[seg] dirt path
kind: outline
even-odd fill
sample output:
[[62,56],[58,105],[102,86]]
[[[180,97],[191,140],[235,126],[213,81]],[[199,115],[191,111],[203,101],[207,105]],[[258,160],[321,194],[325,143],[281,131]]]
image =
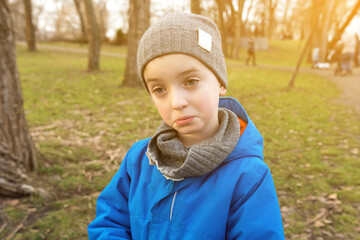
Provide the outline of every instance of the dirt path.
[[[354,108],[356,112],[360,115],[360,67],[354,68],[352,69],[353,73],[349,76],[335,76],[333,67],[327,70],[311,69],[313,68],[304,67],[300,68],[300,72],[310,73],[325,77],[325,78],[337,83],[338,86],[342,93],[341,97],[339,98],[339,102],[344,104],[349,105]],[[275,69],[293,72],[295,67],[278,66],[264,65],[258,65],[257,68]]]
[[339,88],[342,92],[342,94],[339,100],[354,107],[354,108],[359,115],[360,113],[360,69],[359,67],[357,68],[353,68],[353,74],[349,76],[334,76],[334,71],[333,69],[329,70],[313,70],[313,72],[317,74],[325,77],[337,83],[337,84]]

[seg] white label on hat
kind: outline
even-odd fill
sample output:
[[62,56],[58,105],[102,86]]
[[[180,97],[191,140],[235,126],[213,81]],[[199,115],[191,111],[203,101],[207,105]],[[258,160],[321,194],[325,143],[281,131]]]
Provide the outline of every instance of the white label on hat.
[[198,45],[205,49],[206,50],[210,52],[211,52],[212,40],[212,36],[208,33],[198,28]]

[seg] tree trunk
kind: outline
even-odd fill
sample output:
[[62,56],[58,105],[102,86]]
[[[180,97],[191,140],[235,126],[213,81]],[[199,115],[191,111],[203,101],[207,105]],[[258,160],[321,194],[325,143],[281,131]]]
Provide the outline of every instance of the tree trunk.
[[290,5],[290,1],[292,0],[286,0],[285,4],[284,13],[283,17],[282,22],[283,25],[287,27],[285,27],[286,31],[288,29],[287,24],[288,26],[288,14]]
[[313,49],[318,46],[318,39],[319,33],[318,29],[319,21],[319,17],[318,13],[320,13],[321,5],[319,1],[320,0],[312,0],[310,11],[310,21],[309,25],[311,34],[311,38],[309,38],[309,41],[307,49],[307,62],[312,64],[313,60]]
[[[261,14],[261,24],[260,22],[261,29],[262,30],[258,31],[260,36],[266,37],[267,36],[267,32],[268,32],[266,28],[267,24],[267,17],[266,19],[267,13],[266,15],[267,11],[266,8],[267,4],[267,0],[263,0],[262,3],[264,7],[263,6],[263,10]],[[257,37],[256,35],[256,31],[255,33],[255,37]]]
[[32,7],[31,0],[23,0],[25,13],[26,31],[26,40],[28,48],[28,51],[36,51],[36,47],[35,30],[33,23],[32,14]]
[[330,11],[332,10],[334,1],[331,1],[327,4],[323,3],[323,19],[320,36],[321,36],[319,44],[320,50],[319,58],[320,62],[325,62],[327,59],[327,50],[328,36],[330,20]]
[[107,37],[106,38],[106,34],[108,27],[107,28],[108,12],[106,6],[106,1],[101,1],[97,3],[97,9],[99,18],[98,19],[99,26],[100,32],[100,37],[101,41],[105,41]]
[[127,54],[125,71],[122,85],[132,87],[138,87],[142,86],[138,73],[137,66],[137,58],[136,60],[138,46],[141,36],[145,32],[149,25],[150,17],[150,0],[129,0],[129,28],[127,46]]
[[88,67],[88,71],[90,72],[99,70],[100,54],[100,35],[99,28],[96,17],[93,5],[92,0],[84,0],[84,3],[87,21],[87,28],[89,44],[89,50]]
[[254,2],[254,0],[249,0],[251,1],[249,6],[247,10],[246,16],[243,23],[243,30],[247,28],[247,24],[249,21],[249,17],[250,13],[252,10]]
[[29,133],[23,108],[23,102],[18,72],[16,63],[15,48],[15,41],[12,23],[9,9],[6,0],[0,0],[0,195],[14,197],[25,195],[35,191],[33,187],[24,183],[29,181],[28,173],[37,169],[37,163],[35,158],[33,142]]
[[191,12],[197,14],[201,14],[200,0],[191,0]]
[[222,38],[222,50],[225,57],[229,56],[228,55],[227,42],[227,32],[226,25],[224,19],[225,5],[225,1],[221,0],[216,0],[218,7],[219,25],[220,31]]
[[[287,87],[288,89],[292,89],[295,85],[295,81],[296,77],[301,65],[306,53],[308,50],[313,45],[311,45],[314,39],[314,36],[317,31],[317,22],[311,22],[310,27],[310,32],[308,38],[299,58],[294,72],[289,82]],[[310,12],[311,10],[311,14],[310,18],[313,20],[314,19],[318,19],[319,12],[320,12],[318,0],[312,0],[311,7]],[[321,0],[325,2],[326,1]]]
[[268,38],[271,39],[272,39],[273,35],[273,31],[276,23],[275,20],[275,11],[277,7],[278,1],[276,0],[269,0],[269,17],[268,34]]
[[336,43],[341,37],[345,29],[349,24],[353,18],[357,13],[360,8],[360,0],[358,0],[355,4],[352,10],[348,16],[345,21],[342,25],[336,32],[333,38],[329,44],[329,49],[330,49],[334,48]]
[[239,55],[240,45],[240,40],[242,33],[242,27],[243,29],[242,22],[242,17],[244,4],[245,0],[238,0],[238,10],[235,15],[235,31],[233,45],[232,53],[232,57],[238,59]]
[[83,13],[82,14],[80,3],[81,5],[81,0],[74,0],[74,2],[79,18],[81,26],[81,40],[83,41],[87,41],[87,35],[85,23]]
[[292,89],[295,85],[295,81],[296,77],[301,65],[306,52],[309,47],[312,36],[312,32],[311,32],[308,38],[299,58],[294,72],[289,82],[287,87],[288,89]]

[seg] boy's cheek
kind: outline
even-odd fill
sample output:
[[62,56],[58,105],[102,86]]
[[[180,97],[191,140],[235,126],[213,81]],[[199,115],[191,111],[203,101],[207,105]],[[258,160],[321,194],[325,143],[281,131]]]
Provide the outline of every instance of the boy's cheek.
[[155,105],[158,111],[158,112],[163,120],[166,121],[169,115],[169,111],[164,105],[159,102],[155,102]]

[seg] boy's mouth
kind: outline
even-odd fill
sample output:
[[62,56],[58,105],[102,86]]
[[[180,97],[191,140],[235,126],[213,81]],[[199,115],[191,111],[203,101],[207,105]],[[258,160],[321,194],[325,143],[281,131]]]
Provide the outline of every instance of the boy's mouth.
[[192,116],[185,116],[187,117],[182,117],[177,119],[175,122],[177,125],[185,125],[189,123],[193,120],[194,117]]

